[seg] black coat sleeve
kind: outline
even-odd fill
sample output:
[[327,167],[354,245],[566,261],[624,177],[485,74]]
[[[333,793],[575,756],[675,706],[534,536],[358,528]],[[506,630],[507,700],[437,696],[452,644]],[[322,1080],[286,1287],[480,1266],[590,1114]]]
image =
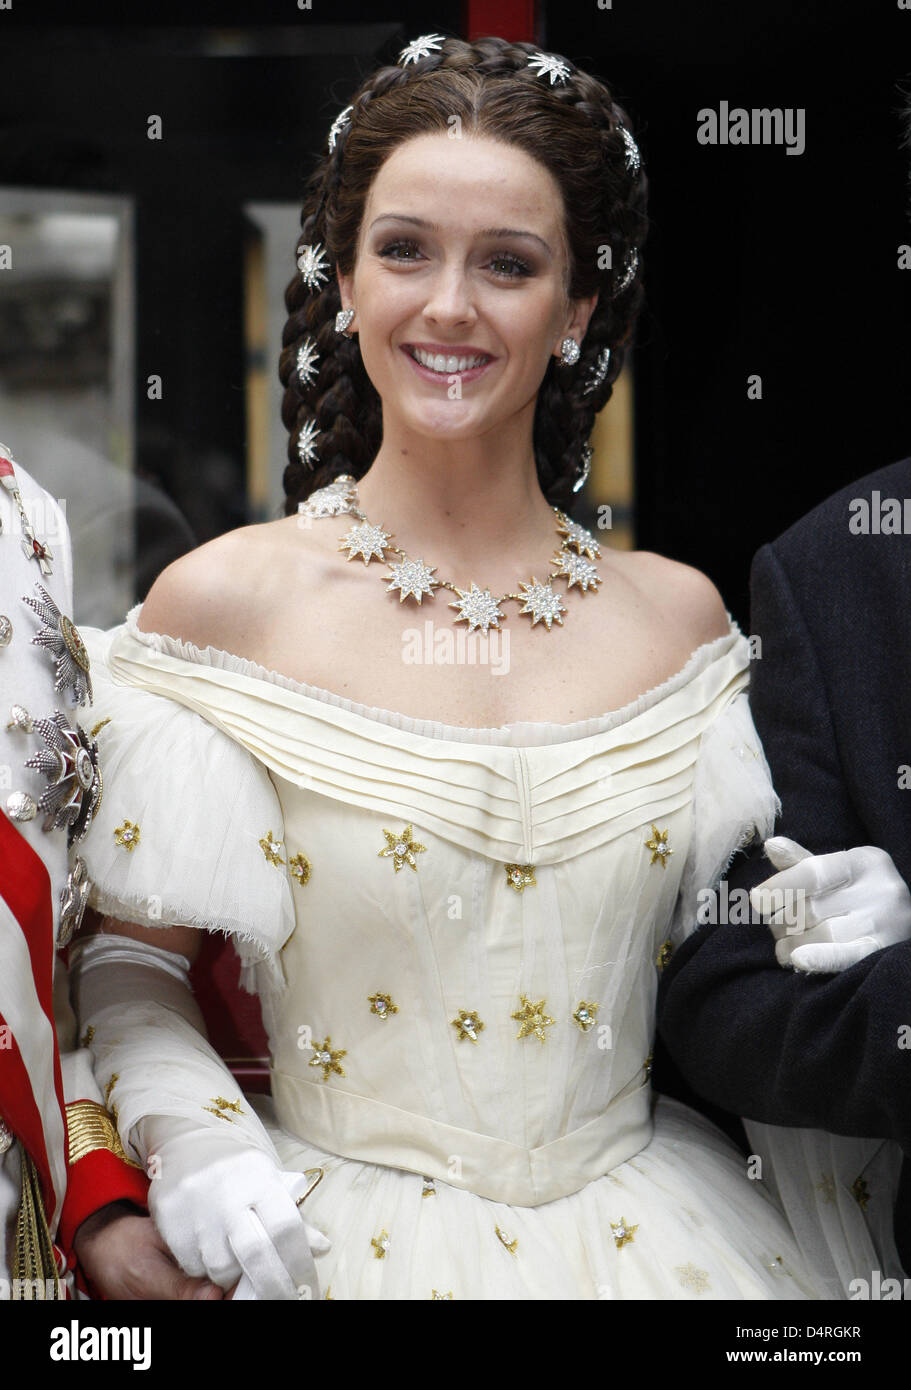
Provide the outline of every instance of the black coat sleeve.
[[[742,1117],[780,1125],[824,1129],[834,1133],[894,1139],[911,1152],[911,942],[879,951],[840,975],[810,976],[778,966],[771,934],[766,926],[722,924],[700,928],[678,950],[661,977],[658,999],[658,1032],[675,1065],[697,1095]],[[814,853],[827,853],[870,841],[854,811],[842,774],[826,689],[811,642],[781,563],[770,546],[757,554],[752,576],[752,628],[762,641],[762,654],[751,667],[751,708],[783,808],[776,832],[792,837]],[[737,860],[728,875],[729,889],[752,886],[775,871],[760,850]]]

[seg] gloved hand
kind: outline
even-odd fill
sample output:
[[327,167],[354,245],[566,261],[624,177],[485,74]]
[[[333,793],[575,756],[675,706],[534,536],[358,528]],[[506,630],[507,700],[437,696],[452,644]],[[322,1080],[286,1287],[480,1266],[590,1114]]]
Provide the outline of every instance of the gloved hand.
[[[164,1241],[186,1274],[206,1276],[226,1290],[245,1274],[252,1297],[263,1300],[285,1300],[321,1296],[313,1257],[331,1249],[329,1240],[305,1221],[294,1199],[307,1191],[311,1181],[305,1174],[282,1170],[268,1153],[188,1121],[152,1115],[143,1120],[144,1138],[151,1137],[147,1167],[150,1173],[149,1210]],[[155,1129],[167,1136],[156,1146]]]
[[870,845],[839,852],[815,856],[791,839],[779,836],[764,841],[766,853],[778,872],[754,888],[749,895],[753,909],[769,919],[779,964],[811,973],[834,973],[846,969],[873,952],[911,938],[911,893],[887,851]]

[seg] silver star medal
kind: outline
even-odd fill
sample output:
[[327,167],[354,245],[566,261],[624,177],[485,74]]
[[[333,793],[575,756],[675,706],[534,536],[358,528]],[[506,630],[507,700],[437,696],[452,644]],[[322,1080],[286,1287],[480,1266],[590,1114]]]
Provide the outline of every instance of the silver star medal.
[[309,334],[298,350],[296,364],[298,376],[302,385],[306,386],[311,384],[317,378],[316,364],[319,359],[319,355]]
[[328,137],[328,147],[330,151],[334,151],[338,136],[343,128],[350,123],[350,115],[353,110],[353,106],[349,105],[340,112],[331,126]]
[[60,611],[50,594],[39,582],[35,581],[41,600],[25,595],[22,600],[38,615],[45,627],[31,640],[33,644],[47,648],[56,660],[55,692],[71,687],[73,703],[80,705],[93,699],[89,657],[81,637],[73,622]]
[[317,519],[344,514],[353,510],[356,496],[356,480],[350,475],[340,475],[329,484],[313,493],[310,497],[298,505],[298,513]]
[[558,532],[566,537],[565,544],[574,546],[577,552],[585,555],[592,559],[600,558],[601,554],[600,546],[589,530],[578,523],[572,521],[562,512],[557,512],[558,519],[557,526]]
[[505,616],[488,589],[480,590],[472,580],[470,591],[464,591],[456,587],[459,598],[447,605],[451,608],[460,610],[459,616],[452,621],[456,622],[467,621],[469,632],[480,630],[486,635],[490,625],[499,630],[499,620]]
[[297,265],[304,281],[311,290],[318,290],[321,284],[327,282],[329,276],[325,273],[329,263],[324,254],[322,244],[308,245],[302,248],[297,258]]
[[437,567],[428,567],[422,559],[414,560],[406,558],[401,563],[390,563],[391,578],[387,588],[387,592],[400,589],[400,603],[408,596],[414,597],[420,606],[423,596],[434,597],[433,586],[441,583],[433,578],[433,572]]
[[558,568],[560,574],[568,579],[567,589],[571,588],[574,584],[578,584],[583,592],[587,592],[590,586],[593,591],[597,591],[598,584],[602,582],[591,560],[573,552],[564,550],[554,555],[553,562]]
[[348,560],[360,556],[366,566],[373,557],[384,561],[384,550],[389,544],[392,535],[383,531],[381,527],[365,521],[351,528],[339,541],[339,549],[348,549]]
[[424,35],[410,42],[399,54],[399,62],[402,66],[406,66],[411,62],[417,62],[420,57],[428,56],[432,51],[438,50],[444,40],[444,35],[434,34]]
[[526,604],[519,610],[520,614],[532,615],[532,627],[539,621],[544,620],[548,632],[554,620],[562,626],[562,614],[568,612],[557,592],[552,588],[549,582],[541,583],[533,576],[531,584],[520,583],[520,589],[525,591],[521,594]]
[[569,66],[557,56],[538,52],[529,58],[528,65],[533,68],[538,76],[549,76],[552,86],[558,79],[562,82],[567,81],[572,73]]
[[47,813],[42,829],[46,831],[67,826],[69,846],[84,838],[102,797],[102,782],[97,753],[97,744],[77,725],[74,730],[62,712],[55,710],[51,717],[34,721],[34,728],[44,740],[46,747],[25,761],[24,765],[40,772],[49,780],[49,785],[37,803],[39,809]]

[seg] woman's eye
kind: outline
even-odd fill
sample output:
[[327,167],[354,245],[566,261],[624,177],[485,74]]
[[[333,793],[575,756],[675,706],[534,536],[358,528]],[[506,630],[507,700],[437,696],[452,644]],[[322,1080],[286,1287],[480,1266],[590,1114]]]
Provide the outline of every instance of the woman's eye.
[[[495,256],[490,263],[496,274],[506,278],[520,278],[531,273],[529,265],[510,253]],[[499,266],[505,267],[505,269],[495,269]]]
[[398,241],[389,244],[380,250],[380,256],[395,260],[408,260],[413,257],[393,253],[409,252],[418,253],[419,249],[416,243],[409,241]]

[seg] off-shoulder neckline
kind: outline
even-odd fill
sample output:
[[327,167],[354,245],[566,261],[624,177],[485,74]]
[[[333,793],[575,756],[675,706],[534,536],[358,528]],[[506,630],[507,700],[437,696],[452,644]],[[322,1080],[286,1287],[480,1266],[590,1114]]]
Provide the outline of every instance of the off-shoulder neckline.
[[451,725],[353,701],[337,693],[295,679],[252,660],[210,645],[202,648],[186,640],[138,628],[137,617],[143,605],[139,603],[128,611],[124,625],[128,633],[142,644],[169,657],[263,681],[310,700],[347,711],[356,716],[425,737],[469,743],[483,743],[519,746],[525,736],[541,742],[572,741],[610,730],[645,712],[689,683],[716,660],[723,658],[745,637],[728,612],[729,631],[696,647],[679,670],[621,707],[589,718],[562,724],[548,721],[519,721],[492,727],[472,727]]

